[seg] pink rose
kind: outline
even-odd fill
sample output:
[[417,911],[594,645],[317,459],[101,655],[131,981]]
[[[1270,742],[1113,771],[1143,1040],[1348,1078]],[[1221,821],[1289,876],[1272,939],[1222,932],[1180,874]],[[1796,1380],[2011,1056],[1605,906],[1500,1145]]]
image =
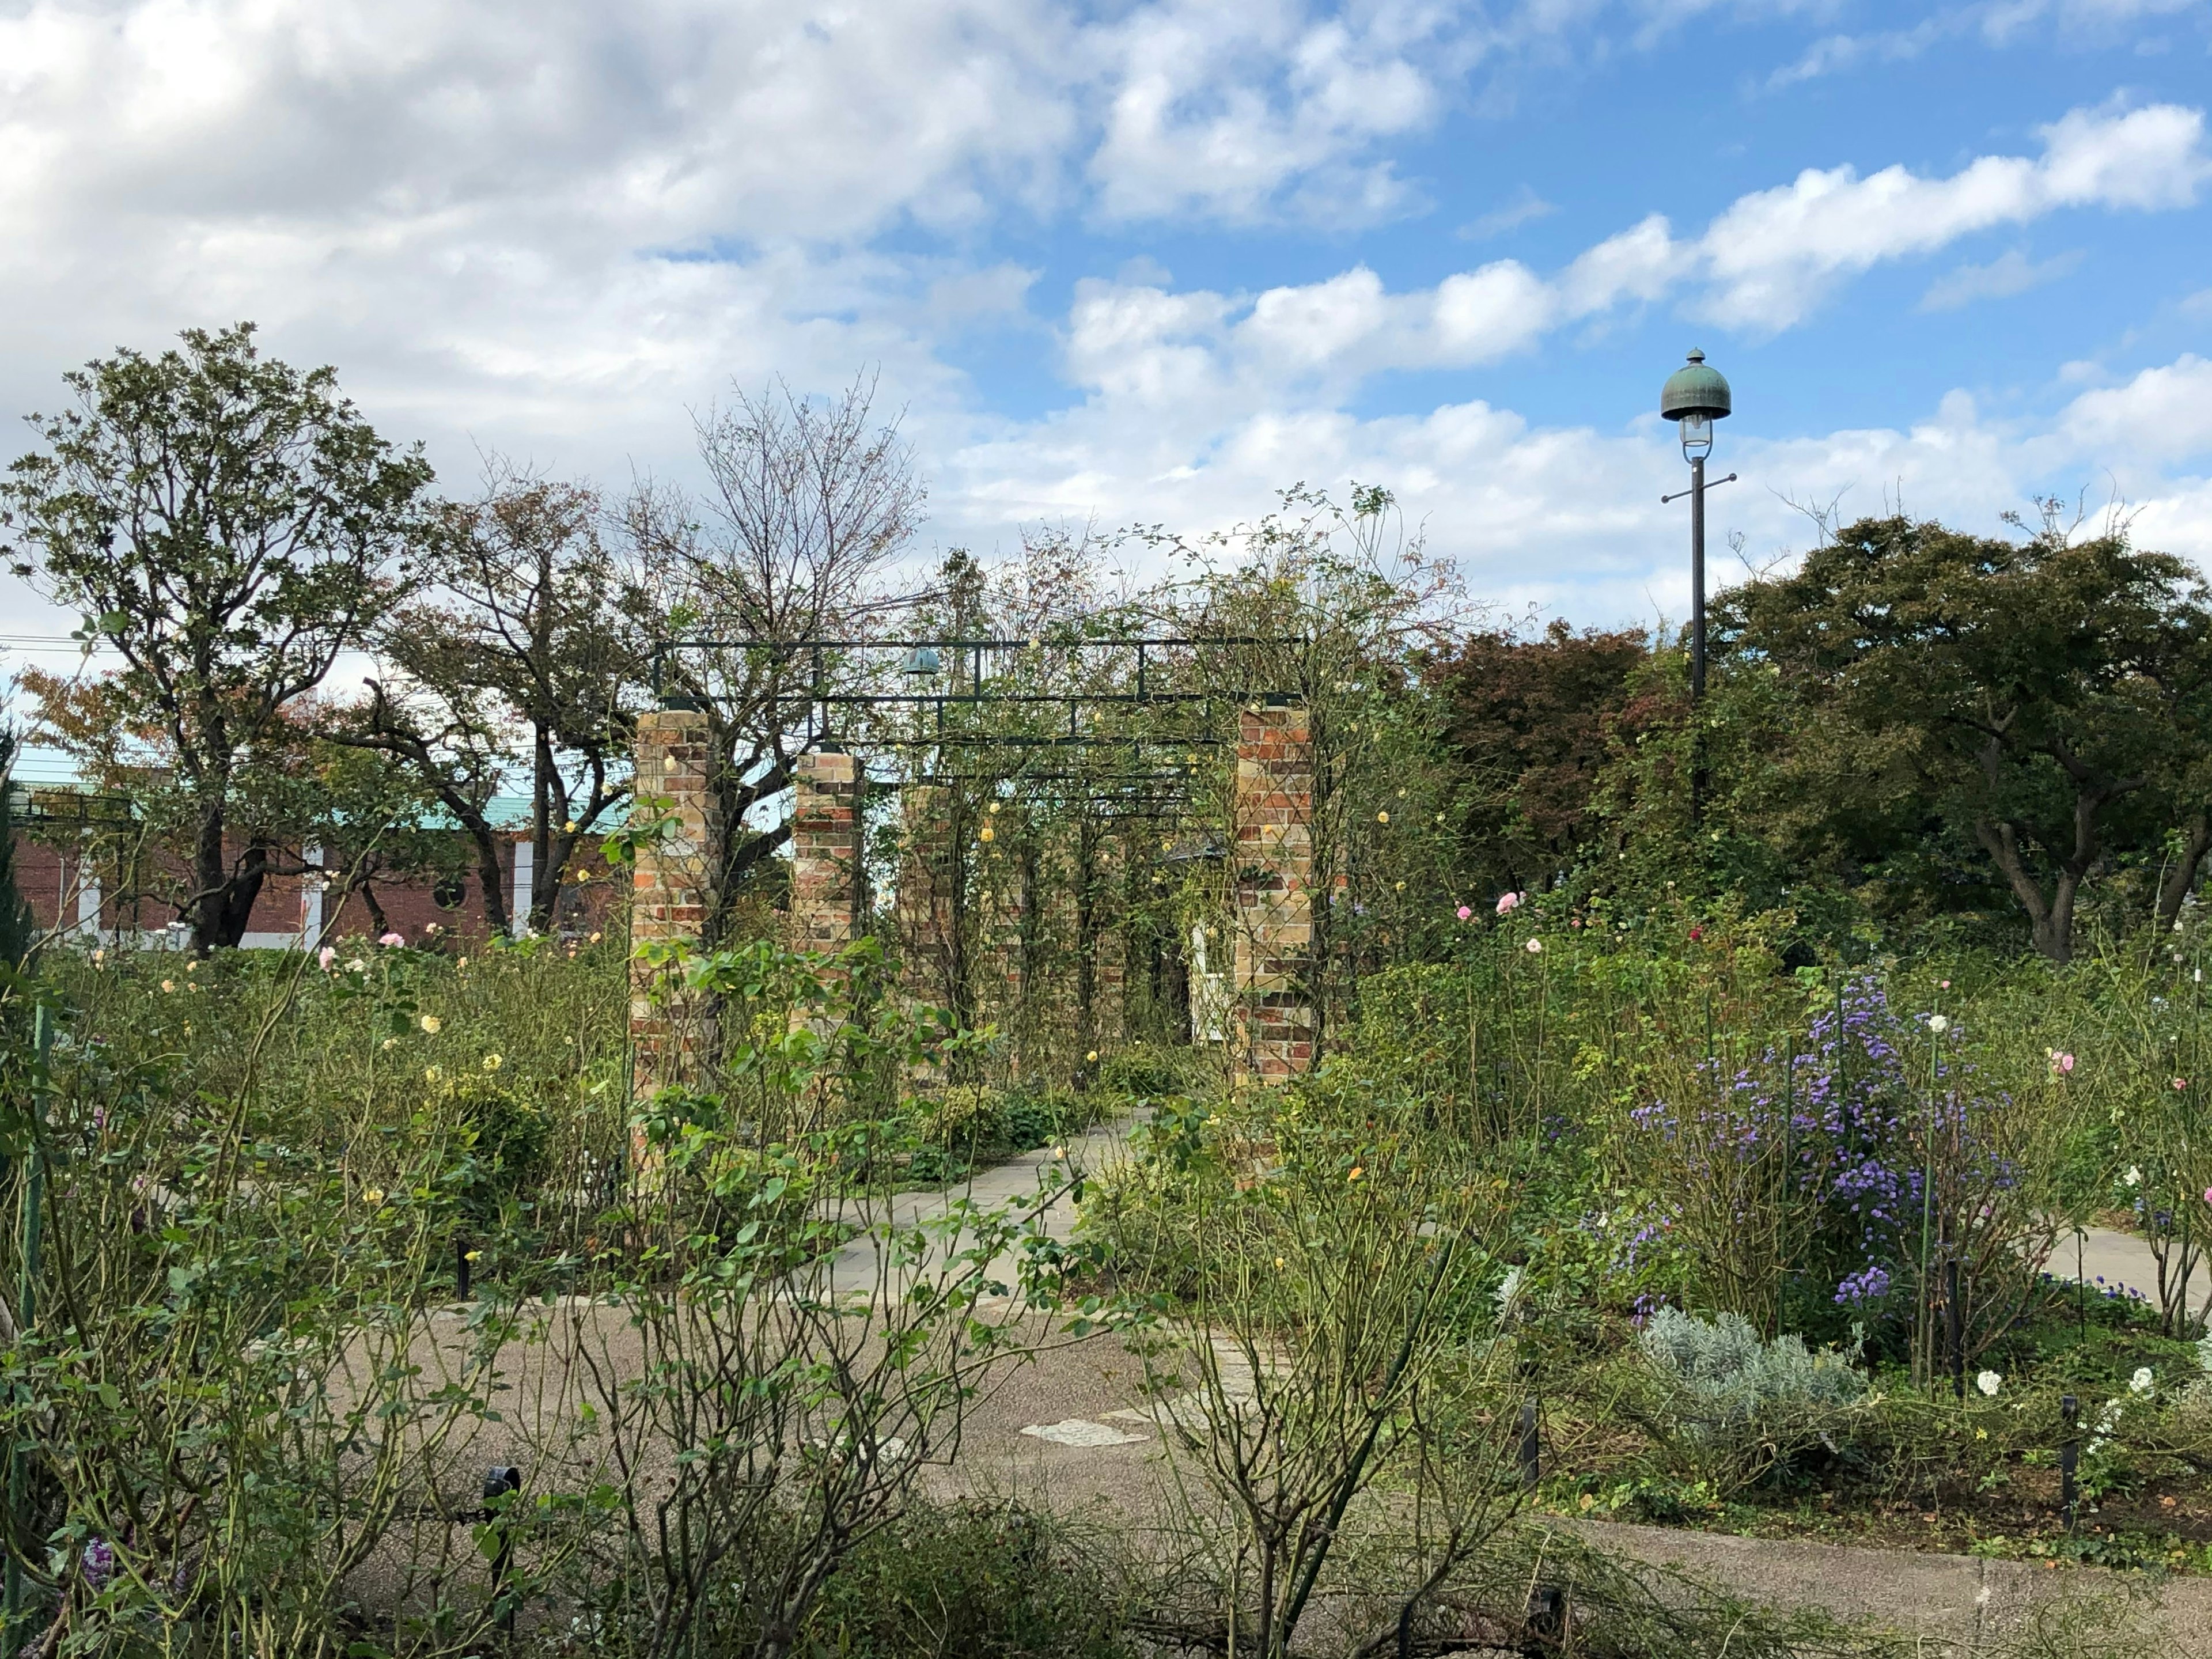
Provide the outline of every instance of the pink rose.
[[1470,907],[1462,904],[1456,910],[1457,918],[1462,921],[1469,920],[1473,913]]
[[324,945],[317,953],[318,966],[326,971],[331,969],[337,954],[334,946]]
[[379,938],[378,944],[381,946],[403,946],[405,942],[403,936],[395,932],[388,932]]
[[1523,894],[1509,891],[1500,896],[1496,904],[1496,914],[1502,917],[1518,908],[1523,901]]

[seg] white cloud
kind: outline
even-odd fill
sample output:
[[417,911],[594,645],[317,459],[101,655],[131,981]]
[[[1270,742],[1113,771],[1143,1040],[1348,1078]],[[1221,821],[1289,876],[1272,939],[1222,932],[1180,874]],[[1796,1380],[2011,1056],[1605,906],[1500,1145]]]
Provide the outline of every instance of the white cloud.
[[2068,444],[2090,454],[2139,466],[2143,463],[2212,458],[2212,362],[2185,354],[2170,365],[2142,370],[2123,386],[2084,392],[2068,406],[2059,428]]
[[1088,164],[1103,214],[1116,220],[1200,211],[1237,222],[1272,216],[1294,185],[1304,216],[1369,222],[1409,205],[1413,192],[1371,149],[1376,141],[1423,126],[1436,116],[1443,94],[1433,69],[1414,60],[1453,21],[1447,9],[1376,7],[1358,21],[1312,18],[1297,0],[1254,0],[1235,7],[1175,0],[1137,9],[1100,33],[1110,88],[1103,139]]
[[[1482,400],[1450,403],[1422,413],[1362,418],[1325,401],[1280,397],[1261,409],[1230,398],[1169,407],[1103,393],[1082,405],[963,447],[951,458],[939,507],[957,523],[1162,521],[1191,530],[1225,526],[1259,512],[1287,482],[1381,483],[1394,491],[1411,523],[1425,526],[1433,551],[1455,558],[1475,594],[1510,609],[1536,603],[1596,623],[1664,612],[1679,622],[1686,605],[1684,505],[1661,506],[1661,493],[1682,487],[1682,465],[1671,433],[1650,416],[1618,429],[1534,427],[1516,413]],[[1755,562],[1808,543],[1811,527],[1790,503],[1838,504],[1844,517],[1899,510],[1992,534],[2009,533],[2000,517],[2039,493],[2116,490],[2135,509],[2137,542],[2212,562],[2212,483],[2143,467],[2106,473],[2101,458],[2130,455],[2162,425],[2177,434],[2155,453],[2177,460],[2212,455],[2212,364],[2186,356],[2119,387],[2081,395],[2048,420],[1993,418],[1958,391],[1910,426],[1837,430],[1781,440],[1733,437],[1727,460],[1744,482],[1711,497],[1713,548],[1740,530]],[[1716,586],[1745,574],[1716,551]]]
[[[2203,173],[2201,115],[2175,107],[2075,112],[2045,131],[2039,156],[1988,156],[1948,178],[1832,169],[1745,199],[1701,233],[1650,215],[1553,270],[1503,258],[1395,293],[1364,263],[1317,282],[1182,292],[1153,264],[1079,285],[1054,329],[1074,405],[1028,420],[980,411],[944,347],[979,319],[1024,327],[1037,275],[988,240],[998,218],[1362,222],[1405,210],[1416,186],[1392,169],[1392,149],[1433,125],[1479,69],[1532,51],[1595,52],[1609,0],[1534,0],[1490,12],[1455,0],[1358,0],[1328,17],[1303,0],[1135,0],[1105,13],[1046,0],[643,0],[616,9],[578,0],[15,0],[0,29],[0,408],[50,407],[60,368],[121,342],[153,346],[185,325],[258,318],[281,356],[336,362],[374,420],[465,473],[475,440],[619,485],[629,465],[681,465],[690,442],[685,411],[737,378],[829,387],[875,362],[938,477],[938,534],[989,547],[1020,520],[1062,515],[1220,524],[1296,477],[1389,483],[1502,597],[1555,596],[1579,567],[1599,613],[1626,614],[1672,569],[1680,518],[1656,500],[1679,465],[1656,432],[1539,428],[1479,398],[1407,416],[1363,420],[1345,410],[1361,378],[1389,370],[1480,367],[1529,349],[1553,331],[1682,300],[1747,327],[1784,327],[1853,272],[2071,206],[2162,209],[2195,199]],[[1955,408],[1911,431],[1836,434],[1795,450],[1742,446],[1746,474],[1802,490],[1903,478],[1934,507],[1994,513],[2067,445],[2124,447],[2161,382],[2138,378],[2137,404],[2085,393],[2058,431],[2013,435]],[[1781,534],[1787,513],[1747,489],[1720,520]],[[1662,30],[1697,7],[1638,7]],[[2156,440],[2183,456],[2184,409]]]
[[[1253,298],[1209,291],[1173,296],[1164,283],[1087,284],[1072,321],[1066,367],[1076,385],[1103,391],[1147,384],[1186,408],[1191,398],[1266,399],[1293,386],[1346,386],[1380,371],[1476,367],[1523,352],[1555,328],[1687,291],[1697,313],[1729,325],[1765,332],[1794,325],[1835,283],[1882,261],[1928,253],[1994,224],[2020,222],[2068,205],[2178,206],[2190,200],[2207,170],[2200,112],[2163,105],[2116,115],[2074,112],[2048,128],[2042,158],[1984,156],[1948,178],[1927,179],[1893,166],[1862,180],[1848,167],[1803,173],[1794,184],[1741,197],[1695,239],[1676,239],[1666,218],[1656,214],[1587,249],[1553,278],[1507,258],[1445,277],[1433,288],[1392,294],[1365,264],[1317,283],[1270,289]],[[2014,252],[1939,279],[1924,302],[1931,310],[2011,293],[2063,274],[2078,256],[2065,254],[2036,266]]]
[[2159,104],[2119,114],[2075,111],[2043,131],[2046,148],[2041,159],[1984,155],[1947,179],[1924,179],[1895,165],[1863,179],[1849,166],[1803,171],[1792,184],[1742,197],[1710,226],[1699,248],[1713,285],[1704,308],[1714,319],[1754,329],[1781,330],[1801,319],[1836,282],[1883,261],[1926,253],[1975,232],[2028,222],[2057,209],[2088,205],[2143,209],[2187,205],[2211,168],[2203,148],[2203,117],[2200,111]]
[[1915,60],[1939,45],[1978,35],[1986,46],[2002,48],[2036,33],[2072,43],[2082,41],[2102,44],[2123,36],[2126,26],[2143,19],[2201,10],[2203,0],[1986,0],[1985,3],[1942,8],[1906,27],[1860,33],[1835,33],[1815,40],[1795,60],[1769,74],[1762,89],[1776,93],[1811,80],[1867,66]]
[[1481,240],[1504,235],[1531,222],[1555,214],[1559,209],[1524,184],[1513,198],[1496,210],[1485,214],[1461,228],[1456,234],[1462,240]]
[[2015,248],[1984,264],[1963,264],[1931,283],[1918,306],[1923,313],[1958,309],[1981,300],[2008,298],[2065,276],[2081,264],[2081,253],[2075,249],[2037,264],[2020,250]]

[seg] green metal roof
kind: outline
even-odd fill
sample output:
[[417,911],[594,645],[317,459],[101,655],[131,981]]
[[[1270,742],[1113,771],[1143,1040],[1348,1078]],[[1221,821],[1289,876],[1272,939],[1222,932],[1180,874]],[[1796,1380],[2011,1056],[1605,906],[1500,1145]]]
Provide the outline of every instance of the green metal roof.
[[1692,349],[1685,367],[1676,371],[1667,380],[1662,389],[1660,411],[1663,418],[1674,420],[1700,413],[1715,419],[1731,413],[1730,387],[1723,374],[1706,366],[1702,350]]

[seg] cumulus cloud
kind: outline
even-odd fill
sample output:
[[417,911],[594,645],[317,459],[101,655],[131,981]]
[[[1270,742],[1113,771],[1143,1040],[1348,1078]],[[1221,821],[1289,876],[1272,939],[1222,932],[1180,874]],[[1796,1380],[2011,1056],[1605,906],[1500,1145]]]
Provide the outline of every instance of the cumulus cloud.
[[[1534,605],[1593,622],[1684,616],[1687,601],[1685,504],[1661,505],[1661,494],[1681,488],[1683,469],[1673,434],[1651,416],[1618,429],[1539,426],[1487,400],[1453,401],[1425,412],[1363,417],[1326,402],[1278,398],[1261,410],[1231,398],[1155,406],[1099,394],[1083,404],[960,448],[950,456],[939,506],[960,524],[1162,521],[1188,527],[1221,526],[1254,515],[1287,480],[1356,481],[1388,487],[1436,552],[1455,559],[1475,593],[1510,611]],[[1954,391],[1911,423],[1774,438],[1735,434],[1727,460],[1744,482],[1711,498],[1712,546],[1741,532],[1755,564],[1808,544],[1812,528],[1791,503],[1838,504],[1844,517],[1896,510],[2005,534],[2001,515],[2041,493],[2109,489],[2132,511],[2137,543],[2212,562],[2212,363],[2188,356],[2118,386],[2085,392],[2047,418],[1992,417],[1967,392]],[[1735,581],[1748,573],[1718,553],[1712,580]],[[2151,458],[2197,468],[2170,477],[2142,464]]]
[[[1322,282],[1182,291],[1157,267],[1077,284],[1063,314],[1033,318],[1039,273],[989,243],[994,223],[1364,223],[1410,210],[1419,188],[1393,161],[1490,67],[1583,49],[1622,9],[1610,0],[1533,0],[1492,9],[1448,0],[1261,1],[1139,0],[1107,9],[1047,0],[637,0],[630,5],[365,0],[18,0],[0,25],[0,404],[50,407],[59,368],[120,342],[152,346],[185,324],[258,319],[271,349],[298,362],[332,361],[378,422],[465,471],[476,441],[610,481],[686,453],[690,405],[737,378],[828,387],[877,362],[937,478],[938,533],[988,548],[1020,521],[1062,515],[1218,524],[1294,477],[1389,483],[1505,598],[1553,594],[1579,563],[1600,613],[1627,614],[1674,565],[1680,514],[1656,504],[1678,463],[1656,432],[1538,428],[1492,402],[1462,396],[1425,414],[1366,419],[1346,411],[1364,378],[1392,371],[1480,368],[1573,327],[1675,303],[1748,330],[1789,327],[1856,272],[2073,207],[2154,211],[2196,200],[2205,173],[2201,114],[2172,106],[2078,111],[2043,131],[2035,155],[1987,156],[1948,176],[1830,168],[1745,198],[1699,232],[1650,214],[1555,268],[1494,258],[1403,292],[1356,259]],[[1965,511],[2014,504],[2050,446],[2123,446],[2140,426],[2182,460],[2187,411],[2154,428],[2162,380],[2081,397],[2057,429],[2021,436],[1951,406],[1910,431],[1836,435],[1774,454],[1778,487],[1896,479]],[[979,408],[947,343],[977,325],[1033,329],[1073,389],[1066,408],[1020,417]],[[1662,32],[1698,11],[1699,0],[1638,1],[1632,14]],[[1787,512],[1747,489],[1740,523],[1787,527]]]
[[2142,370],[2123,386],[2084,392],[2068,405],[2060,431],[2068,444],[2100,458],[2139,464],[2147,461],[2185,461],[2212,454],[2212,362],[2187,353],[2169,365]]
[[1366,222],[1408,206],[1413,194],[1385,161],[1369,156],[1375,142],[1424,125],[1435,117],[1443,92],[1431,71],[1414,60],[1452,21],[1448,9],[1381,6],[1358,21],[1313,17],[1291,0],[1265,0],[1230,7],[1178,0],[1137,9],[1101,34],[1113,86],[1101,142],[1088,164],[1103,212],[1111,219],[1146,218],[1192,210],[1242,222],[1268,215],[1295,182],[1304,214]]
[[1803,171],[1793,183],[1741,198],[1714,222],[1699,244],[1703,266],[1711,285],[1703,307],[1709,316],[1741,325],[1778,331],[1799,321],[1838,281],[1884,261],[1928,253],[1975,232],[2027,222],[2061,208],[2091,206],[2147,210],[2189,204],[2212,167],[2203,149],[2203,112],[2169,104],[2120,112],[2075,110],[2041,131],[2046,145],[2041,157],[1984,156],[1947,178],[1928,179],[1894,165],[1862,179],[1850,166]]
[[[2073,112],[2045,129],[2041,157],[1983,156],[1947,178],[1924,178],[1895,166],[1862,179],[1849,167],[1803,172],[1794,183],[1739,198],[1695,238],[1675,238],[1666,217],[1655,214],[1591,246],[1551,277],[1510,258],[1447,276],[1432,288],[1394,294],[1364,264],[1315,283],[1272,288],[1251,297],[1209,291],[1173,295],[1162,285],[1088,283],[1071,319],[1066,367],[1076,385],[1112,392],[1149,385],[1189,411],[1193,398],[1218,402],[1274,395],[1292,386],[1345,386],[1385,370],[1479,367],[1528,349],[1559,326],[1682,295],[1697,314],[1738,329],[1770,333],[1798,323],[1835,284],[1882,261],[1927,254],[1994,225],[2023,222],[2069,205],[2154,210],[2188,204],[2207,173],[2201,112],[2160,105],[2130,112]],[[2067,254],[2035,266],[2016,252],[1939,279],[1925,302],[1931,310],[2020,290],[2063,274],[2078,256]]]

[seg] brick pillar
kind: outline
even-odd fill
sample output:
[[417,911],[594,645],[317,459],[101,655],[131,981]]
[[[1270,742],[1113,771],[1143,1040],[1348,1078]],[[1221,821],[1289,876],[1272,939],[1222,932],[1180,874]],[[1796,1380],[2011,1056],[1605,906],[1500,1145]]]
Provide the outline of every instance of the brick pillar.
[[1312,943],[1311,836],[1312,755],[1307,713],[1304,709],[1271,707],[1241,713],[1234,798],[1237,926],[1233,942],[1234,1042],[1239,1071],[1247,1081],[1275,1082],[1303,1072],[1313,1062],[1315,1018],[1305,995]]
[[687,709],[659,709],[639,716],[635,738],[637,810],[641,816],[672,817],[669,833],[640,847],[633,878],[630,1027],[634,1097],[642,1099],[665,1085],[697,1081],[695,1069],[711,1037],[699,1012],[683,999],[676,976],[641,959],[643,946],[699,942],[712,906],[723,840],[720,805],[708,783],[714,765],[711,731],[706,713]]
[[818,954],[839,951],[866,931],[866,885],[862,852],[861,784],[859,759],[850,753],[816,750],[800,756],[794,765],[793,845],[791,915],[796,946]]

